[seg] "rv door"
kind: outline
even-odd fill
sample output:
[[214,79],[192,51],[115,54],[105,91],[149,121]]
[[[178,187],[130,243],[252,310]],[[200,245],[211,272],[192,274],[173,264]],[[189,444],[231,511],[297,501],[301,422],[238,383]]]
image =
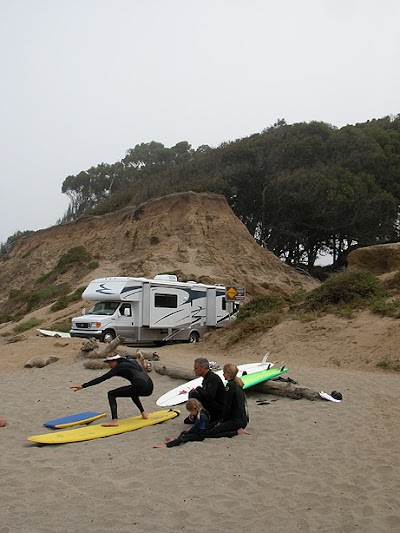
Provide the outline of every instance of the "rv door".
[[123,302],[120,306],[117,313],[116,323],[115,327],[117,334],[123,337],[127,340],[134,340],[135,335],[134,318],[131,303]]

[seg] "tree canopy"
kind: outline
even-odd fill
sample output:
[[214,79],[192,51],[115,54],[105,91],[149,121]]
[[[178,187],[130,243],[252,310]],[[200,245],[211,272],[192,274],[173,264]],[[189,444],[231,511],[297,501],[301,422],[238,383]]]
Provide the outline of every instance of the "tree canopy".
[[129,150],[121,161],[111,164],[104,163],[64,180],[62,191],[70,197],[70,205],[63,221],[72,220],[87,214],[102,213],[119,208],[128,203],[136,204],[157,196],[185,190],[218,192],[225,195],[234,212],[243,222],[258,242],[292,265],[306,264],[310,269],[321,252],[331,253],[335,259],[353,244],[365,245],[400,240],[399,214],[400,194],[400,115],[374,120],[340,129],[322,122],[300,123],[289,125],[282,119],[260,133],[212,148],[204,144],[195,150],[185,140],[169,148],[158,142],[142,143]]

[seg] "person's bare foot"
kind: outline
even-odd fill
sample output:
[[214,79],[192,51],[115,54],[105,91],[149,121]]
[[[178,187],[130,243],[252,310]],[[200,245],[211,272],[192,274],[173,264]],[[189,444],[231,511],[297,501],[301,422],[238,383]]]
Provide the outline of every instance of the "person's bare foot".
[[4,418],[0,418],[0,427],[5,427],[7,423],[6,419]]
[[238,435],[250,435],[250,434],[246,429],[240,428],[237,431]]
[[166,446],[166,444],[159,444],[161,445],[156,445],[152,447],[154,448],[165,448]]
[[103,424],[101,424],[103,428],[104,427],[118,427],[119,425],[119,421],[118,419],[114,419],[109,422],[107,422]]
[[166,442],[170,442],[174,439],[170,438],[165,438],[165,442],[168,443]]
[[149,417],[147,413],[146,412],[142,412],[141,415],[143,419],[148,419]]

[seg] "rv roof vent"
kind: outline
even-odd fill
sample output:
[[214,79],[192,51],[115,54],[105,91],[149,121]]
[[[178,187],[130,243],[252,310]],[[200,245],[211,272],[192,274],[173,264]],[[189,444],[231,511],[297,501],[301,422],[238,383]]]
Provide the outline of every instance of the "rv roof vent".
[[176,275],[165,274],[155,275],[154,280],[156,280],[174,282],[178,281],[178,279]]

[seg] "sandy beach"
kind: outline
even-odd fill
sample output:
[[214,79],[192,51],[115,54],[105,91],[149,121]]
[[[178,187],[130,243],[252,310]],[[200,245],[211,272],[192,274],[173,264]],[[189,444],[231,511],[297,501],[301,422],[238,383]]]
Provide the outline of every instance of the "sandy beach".
[[[116,436],[75,444],[40,446],[26,440],[28,436],[50,431],[41,425],[47,420],[87,410],[108,411],[107,390],[118,385],[118,379],[74,393],[68,387],[92,379],[102,371],[85,369],[70,356],[41,369],[18,368],[10,363],[0,374],[1,417],[7,417],[7,426],[0,429],[1,444],[0,533],[111,532],[240,531],[265,532],[385,532],[400,530],[400,393],[399,374],[334,368],[296,367],[291,360],[289,376],[302,386],[329,392],[335,389],[343,393],[343,401],[339,404],[323,401],[296,400],[248,391],[251,435],[193,443],[170,449],[153,449],[153,445],[162,443],[166,437],[175,437],[183,428],[183,416],[159,425]],[[157,410],[155,399],[181,382],[153,372],[151,376],[156,386],[153,396],[142,400],[148,412]],[[191,368],[196,349],[201,352],[201,347],[192,347],[185,359],[171,347],[161,352],[162,360],[182,363],[185,368]],[[138,414],[129,399],[119,399],[119,413],[121,418]],[[0,346],[2,362],[11,361],[13,350],[12,345]],[[267,405],[256,405],[261,396],[268,401]],[[244,363],[253,361],[248,355]]]

